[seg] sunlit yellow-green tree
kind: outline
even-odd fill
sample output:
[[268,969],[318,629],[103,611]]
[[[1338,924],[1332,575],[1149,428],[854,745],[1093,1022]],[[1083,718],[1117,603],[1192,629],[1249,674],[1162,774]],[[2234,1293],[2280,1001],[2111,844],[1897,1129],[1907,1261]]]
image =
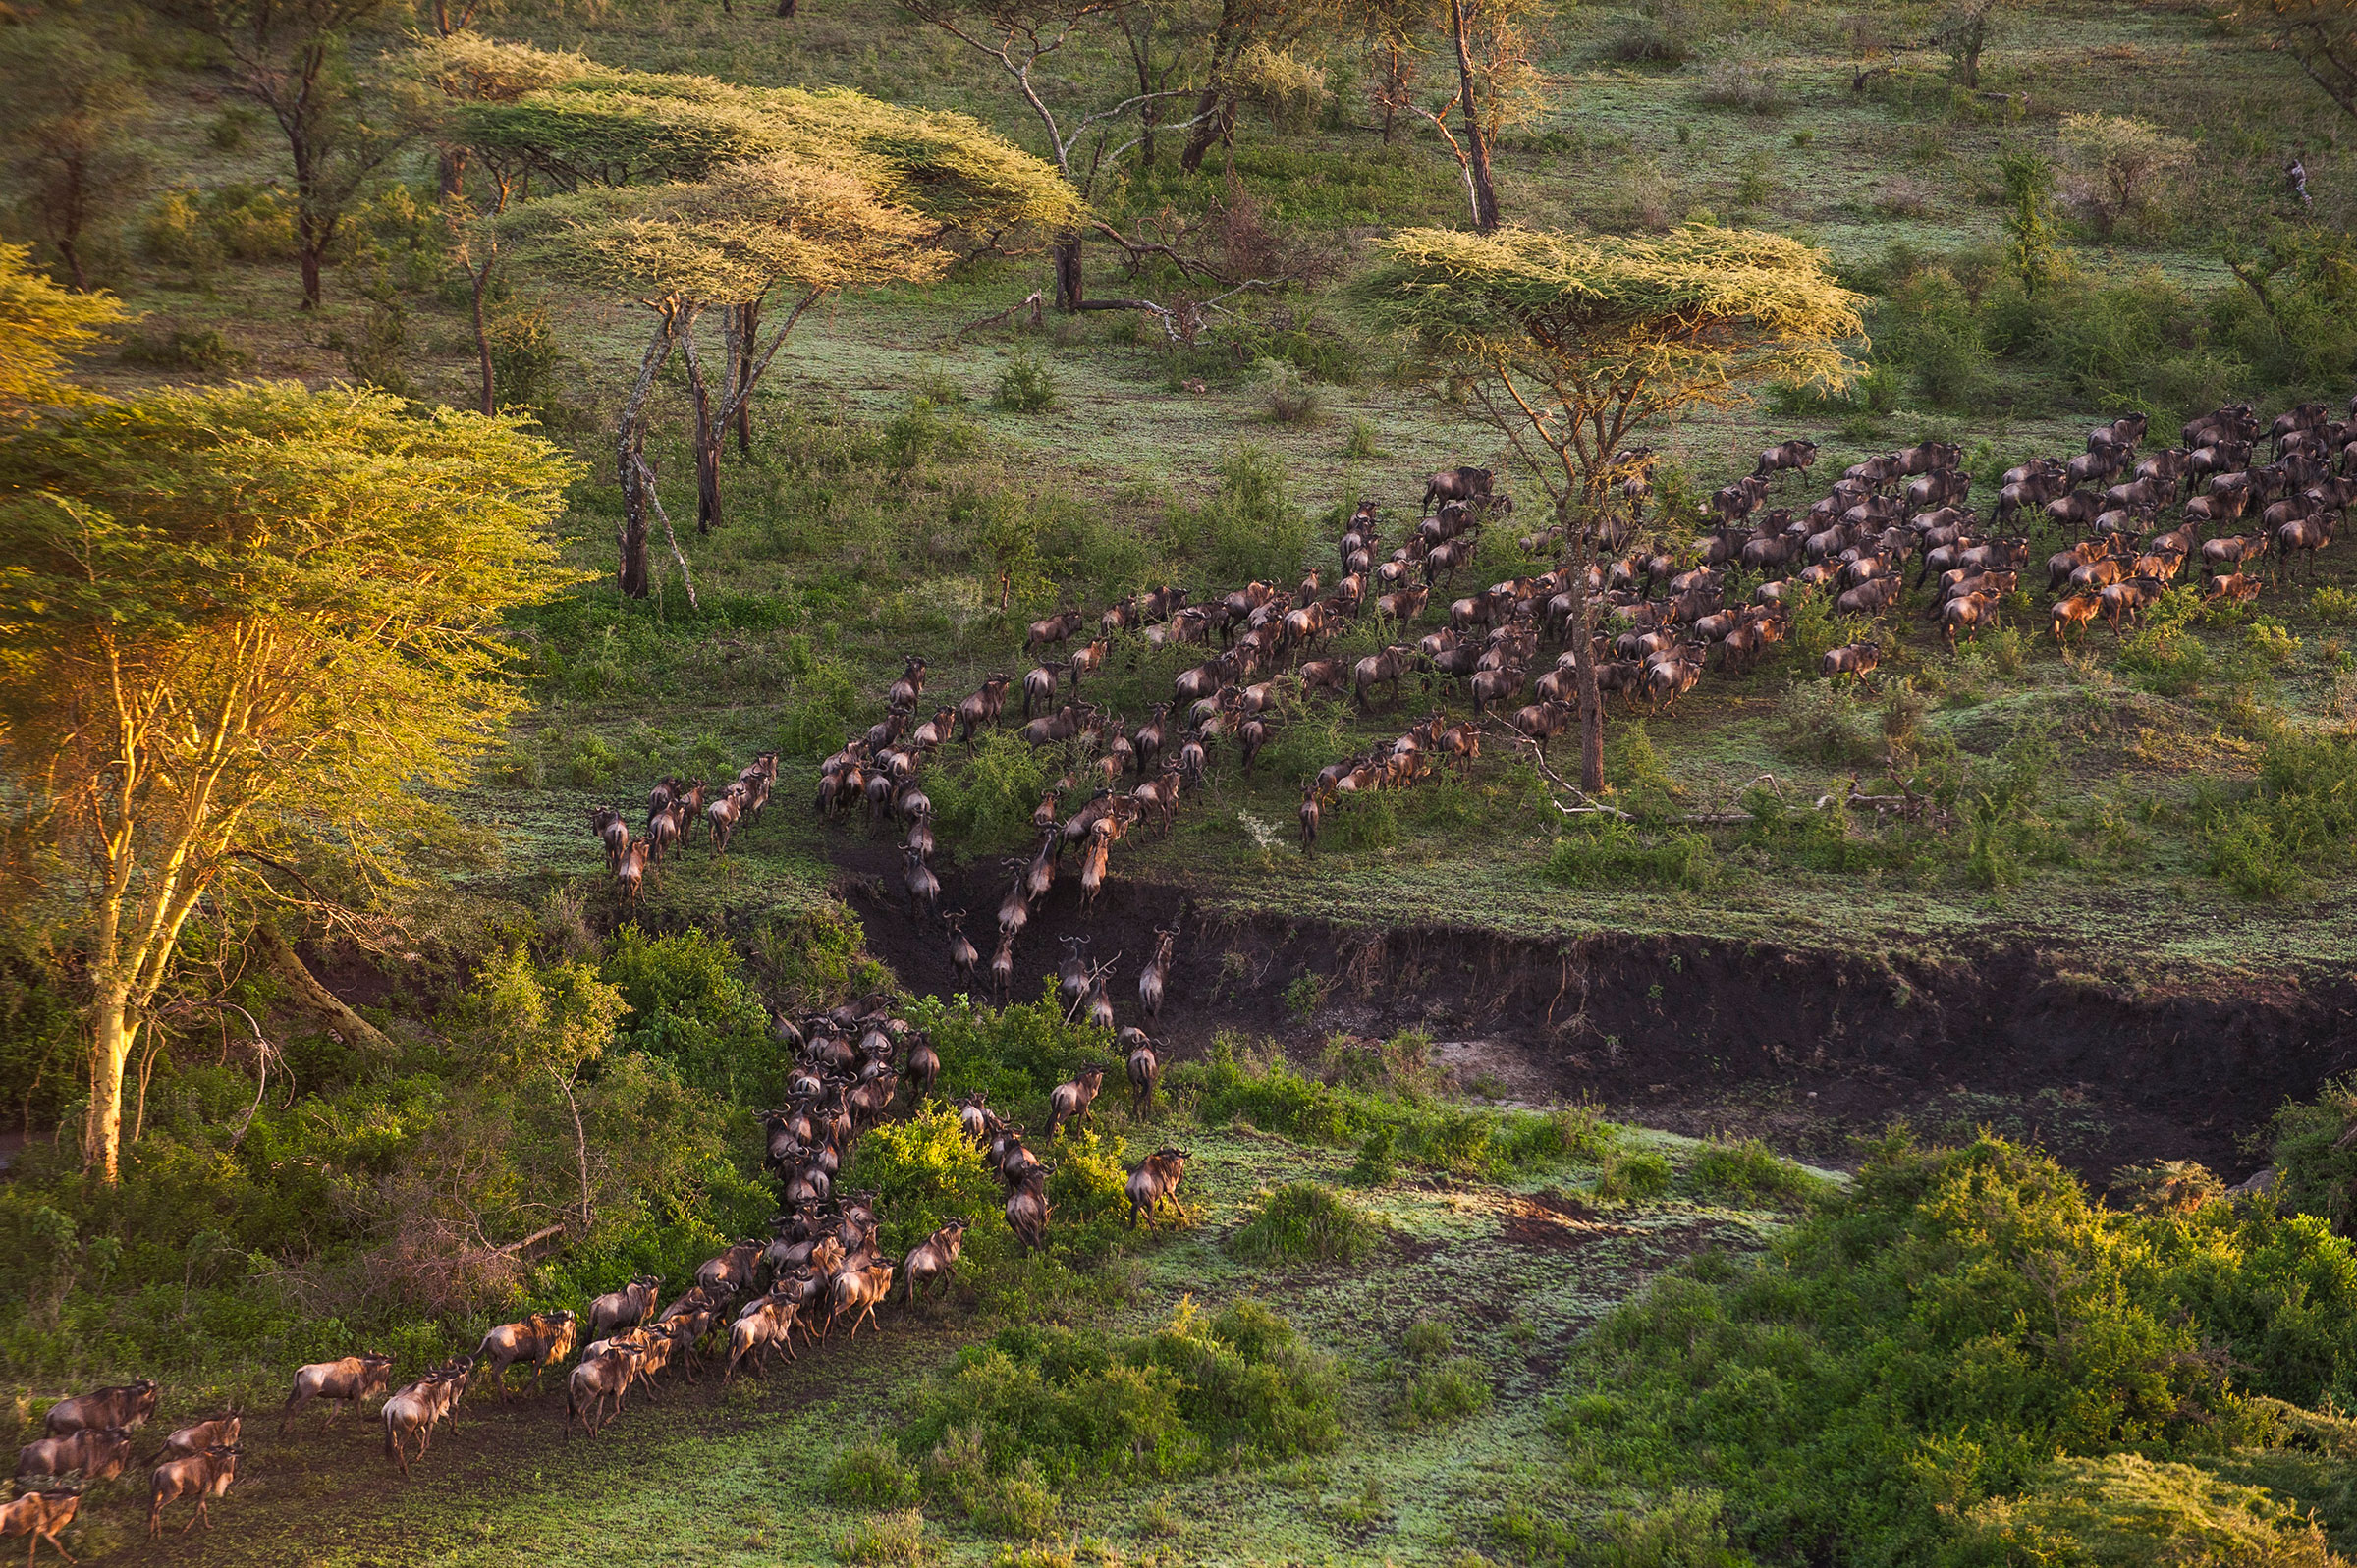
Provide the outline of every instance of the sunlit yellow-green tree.
[[451,412],[414,416],[397,397],[286,383],[148,395],[33,428],[0,447],[0,758],[20,854],[8,865],[10,901],[65,910],[88,989],[92,1032],[85,1161],[111,1182],[121,1160],[125,1064],[174,968],[176,945],[200,902],[228,879],[308,842],[334,844],[365,866],[383,847],[414,785],[455,785],[521,699],[509,678],[503,615],[570,582],[551,530],[575,465],[518,422]]
[[[0,244],[0,431],[28,422],[41,410],[77,401],[82,396],[63,376],[72,356],[98,342],[101,328],[126,319],[127,311],[111,295],[71,293],[30,267],[28,246]],[[0,560],[0,573],[9,566]]]
[[[1666,425],[1695,409],[1733,407],[1768,380],[1838,385],[1855,370],[1839,345],[1862,332],[1857,297],[1836,284],[1821,253],[1790,239],[1765,233],[1691,226],[1664,236],[1572,235],[1508,227],[1489,236],[1426,229],[1403,230],[1386,242],[1377,265],[1356,285],[1359,298],[1410,341],[1429,378],[1460,392],[1547,492],[1570,542],[1576,626],[1586,626],[1585,571],[1611,488],[1625,476],[1614,461],[1642,427]],[[1602,787],[1603,717],[1587,634],[1572,637],[1582,697],[1583,789]]]

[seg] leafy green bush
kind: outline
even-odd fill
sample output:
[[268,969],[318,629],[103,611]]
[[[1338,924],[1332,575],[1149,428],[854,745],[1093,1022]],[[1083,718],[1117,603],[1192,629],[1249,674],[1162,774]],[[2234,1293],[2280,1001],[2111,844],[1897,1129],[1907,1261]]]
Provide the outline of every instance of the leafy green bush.
[[1334,1086],[1301,1075],[1280,1058],[1258,1071],[1239,1060],[1233,1039],[1222,1037],[1202,1059],[1173,1068],[1166,1081],[1192,1099],[1196,1115],[1213,1127],[1237,1119],[1304,1141],[1352,1148],[1388,1129],[1393,1157],[1409,1165],[1466,1175],[1500,1175],[1542,1170],[1572,1162],[1601,1160],[1611,1146],[1611,1133],[1586,1109],[1546,1113],[1481,1110],[1453,1105],[1420,1104]]
[[872,1509],[902,1508],[917,1502],[920,1483],[916,1471],[904,1460],[899,1450],[889,1443],[871,1438],[841,1451],[827,1466],[822,1494],[837,1504]]
[[1674,1167],[1667,1158],[1656,1152],[1640,1150],[1617,1153],[1607,1161],[1594,1186],[1598,1197],[1618,1202],[1656,1198],[1668,1192],[1674,1177]]
[[633,924],[620,929],[602,978],[620,987],[630,1008],[621,1026],[626,1046],[674,1062],[684,1079],[738,1105],[760,1108],[784,1103],[793,1054],[770,1036],[767,1011],[742,973],[742,962],[733,946],[697,928],[652,939]]
[[1595,817],[1579,830],[1559,836],[1542,870],[1550,880],[1571,887],[1655,886],[1701,890],[1717,878],[1716,854],[1708,837],[1686,829],[1654,836],[1623,819]]
[[2272,741],[2264,753],[2253,794],[2239,802],[2206,799],[2196,807],[2204,869],[2250,898],[2277,899],[2300,890],[2311,876],[2343,866],[2357,843],[2357,734],[2305,735],[2294,732]]
[[2063,1561],[2095,1568],[2142,1568],[2157,1563],[2215,1564],[2221,1568],[2329,1568],[2342,1560],[2330,1553],[2324,1532],[2301,1508],[2259,1487],[2235,1484],[2197,1467],[2120,1453],[2095,1458],[2063,1458],[2043,1469],[2019,1497],[1990,1499],[1971,1511],[1955,1561],[1995,1563]]
[[1019,1323],[962,1353],[920,1391],[897,1439],[903,1455],[925,1458],[931,1486],[940,1493],[973,1498],[1013,1477],[1025,1491],[1075,1482],[1175,1477],[1233,1461],[1254,1463],[1324,1451],[1339,1441],[1339,1377],[1327,1359],[1299,1345],[1289,1325],[1253,1302],[1239,1302],[1207,1319],[1188,1300],[1162,1327],[1147,1335],[1120,1338],[1103,1331]]
[[1308,562],[1313,535],[1308,514],[1292,495],[1284,459],[1267,448],[1247,443],[1227,456],[1220,464],[1220,484],[1214,496],[1199,508],[1175,503],[1165,517],[1165,529],[1175,553],[1197,558],[1211,578],[1225,582],[1263,580],[1289,585],[1298,579]]
[[966,1258],[973,1259],[998,1236],[982,1223],[1002,1206],[999,1186],[978,1146],[965,1136],[957,1112],[936,1101],[902,1120],[880,1123],[857,1139],[842,1175],[847,1190],[872,1189],[877,1193],[883,1252],[898,1256],[953,1218],[966,1218],[975,1226],[966,1239]]
[[2342,1076],[2322,1085],[2314,1101],[2288,1103],[2277,1111],[2271,1125],[2271,1161],[2277,1173],[2275,1197],[2286,1210],[2322,1217],[2343,1236],[2357,1230],[2357,1142],[2343,1143],[2348,1129],[2357,1123],[2357,1078]]
[[934,803],[938,829],[980,851],[1029,837],[1032,813],[1042,794],[1049,777],[1038,752],[1006,729],[985,730],[961,767],[929,770],[925,783],[928,795]]
[[1585,1344],[1572,1394],[1553,1419],[1589,1473],[1641,1478],[1656,1488],[1702,1483],[1724,1491],[1734,1541],[1772,1561],[1929,1562],[1943,1559],[1977,1506],[2033,1487],[2056,1455],[2096,1459],[2122,1453],[2180,1463],[2265,1436],[2267,1422],[2250,1394],[2289,1400],[2346,1399],[2357,1370],[2357,1260],[2321,1220],[2253,1205],[2147,1215],[2103,1210],[2054,1161],[1986,1137],[1959,1151],[1923,1151],[1893,1140],[1876,1151],[1847,1191],[1827,1195],[1758,1262],[1699,1257],[1609,1316]]
[[1121,1065],[1108,1033],[1084,1024],[1068,1024],[1049,980],[1040,1000],[995,1009],[933,996],[910,998],[904,1011],[913,1025],[925,1031],[944,1066],[937,1090],[947,1100],[982,1091],[994,1108],[1019,1122],[1036,1110],[1043,1119],[1046,1093],[1092,1062],[1109,1063],[1116,1078]]
[[1748,1200],[1773,1199],[1795,1201],[1814,1197],[1825,1191],[1826,1183],[1789,1161],[1777,1156],[1756,1138],[1732,1142],[1710,1141],[1697,1150],[1689,1165],[1689,1177],[1697,1190]]
[[839,1559],[849,1565],[886,1565],[890,1568],[907,1568],[931,1558],[937,1548],[927,1538],[922,1511],[911,1507],[859,1521],[847,1530],[837,1547]]
[[1240,1256],[1260,1262],[1294,1261],[1354,1262],[1364,1258],[1374,1247],[1378,1227],[1334,1190],[1318,1182],[1298,1181],[1283,1185],[1262,1199],[1254,1215],[1235,1232],[1231,1244]]
[[189,370],[206,374],[234,374],[248,371],[254,366],[254,355],[231,342],[217,326],[199,330],[174,329],[164,335],[137,335],[126,340],[120,355],[126,363],[168,370]]
[[1054,407],[1059,395],[1052,369],[1028,349],[1019,347],[1006,359],[997,381],[993,405],[1004,410],[1020,413],[1038,413]]

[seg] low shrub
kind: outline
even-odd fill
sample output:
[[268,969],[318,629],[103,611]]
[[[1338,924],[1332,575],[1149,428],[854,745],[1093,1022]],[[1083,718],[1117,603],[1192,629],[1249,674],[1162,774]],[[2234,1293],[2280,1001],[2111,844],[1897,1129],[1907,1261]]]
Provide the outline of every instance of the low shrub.
[[1354,1262],[1364,1258],[1374,1248],[1378,1227],[1338,1193],[1319,1182],[1297,1181],[1287,1184],[1264,1196],[1252,1217],[1233,1234],[1231,1244],[1239,1256],[1256,1261]]
[[218,328],[175,329],[160,335],[139,334],[126,340],[119,355],[126,363],[164,370],[185,370],[211,375],[239,374],[251,370],[255,363],[254,355],[231,342]]
[[1238,1302],[1207,1318],[1188,1299],[1159,1330],[1133,1338],[1028,1323],[1009,1326],[985,1343],[968,1348],[919,1392],[897,1439],[903,1455],[924,1459],[930,1487],[992,1526],[1014,1534],[1039,1535],[1054,1512],[1053,1487],[1065,1483],[1177,1477],[1231,1462],[1259,1463],[1328,1450],[1339,1440],[1339,1377],[1329,1360],[1299,1344],[1289,1325],[1254,1302]]
[[921,1478],[891,1443],[872,1438],[842,1451],[828,1466],[822,1489],[828,1500],[842,1505],[873,1509],[903,1509],[917,1501]]
[[1650,835],[1622,818],[1589,818],[1593,825],[1558,838],[1542,869],[1547,879],[1569,887],[1608,887],[1646,886],[1699,890],[1709,887],[1717,875],[1716,854],[1708,837],[1688,830]]
[[2247,897],[2272,899],[2285,897],[2304,887],[2309,877],[2344,866],[2357,842],[2357,734],[2305,735],[2294,732],[2272,741],[2264,752],[2254,792],[2240,801],[2206,799],[2197,806],[2197,832],[2205,870]]
[[924,1517],[919,1509],[909,1508],[865,1519],[850,1527],[836,1548],[841,1562],[856,1565],[909,1565],[924,1562],[936,1552],[935,1544],[927,1538]]
[[1027,348],[1018,347],[1006,360],[997,379],[993,405],[1002,410],[1025,414],[1043,412],[1053,408],[1058,402],[1058,387],[1052,369]]
[[1775,1199],[1793,1201],[1804,1200],[1820,1194],[1827,1185],[1792,1162],[1778,1156],[1754,1138],[1735,1142],[1709,1141],[1696,1152],[1688,1166],[1689,1179],[1697,1190],[1748,1200]]
[[1426,1319],[1409,1327],[1400,1345],[1406,1359],[1400,1370],[1400,1380],[1388,1409],[1393,1424],[1409,1430],[1452,1425],[1488,1407],[1495,1390],[1479,1359],[1466,1355],[1450,1355],[1453,1337],[1446,1325]]
[[1668,1192],[1674,1178],[1674,1167],[1666,1157],[1656,1152],[1639,1150],[1616,1154],[1605,1164],[1593,1188],[1600,1198],[1620,1202],[1657,1198]]
[[1389,1132],[1388,1148],[1378,1156],[1420,1168],[1470,1176],[1523,1174],[1577,1161],[1601,1161],[1612,1146],[1612,1132],[1588,1109],[1546,1112],[1481,1110],[1453,1105],[1419,1104],[1331,1085],[1299,1074],[1281,1058],[1257,1069],[1240,1060],[1233,1037],[1222,1037],[1203,1059],[1175,1067],[1166,1081],[1192,1100],[1195,1112],[1206,1125],[1219,1126],[1242,1118],[1261,1128],[1307,1142],[1353,1148]]

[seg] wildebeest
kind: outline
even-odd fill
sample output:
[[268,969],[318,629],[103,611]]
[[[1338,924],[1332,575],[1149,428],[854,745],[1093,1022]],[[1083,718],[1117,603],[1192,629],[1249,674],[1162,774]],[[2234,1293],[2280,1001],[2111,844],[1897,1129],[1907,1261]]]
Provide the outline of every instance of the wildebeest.
[[1050,1162],[1029,1165],[1011,1186],[1005,1204],[1006,1218],[1021,1249],[1027,1254],[1044,1247],[1046,1226],[1053,1208],[1045,1194],[1045,1181],[1057,1168]]
[[103,1387],[82,1395],[64,1398],[51,1407],[44,1418],[44,1431],[51,1435],[63,1435],[86,1428],[118,1427],[135,1432],[152,1418],[158,1399],[158,1386],[153,1379],[142,1379],[125,1385]]
[[[360,1353],[332,1362],[306,1365],[297,1372],[292,1390],[282,1413],[282,1433],[295,1414],[314,1399],[324,1399],[355,1407],[367,1398],[387,1391],[393,1365],[391,1357],[375,1353]],[[328,1419],[332,1423],[335,1413],[331,1408]]]
[[1832,649],[1821,659],[1821,676],[1829,679],[1846,674],[1859,680],[1877,669],[1881,650],[1879,643],[1869,640]]
[[20,1483],[37,1477],[64,1478],[75,1475],[93,1482],[111,1480],[122,1474],[131,1461],[132,1435],[126,1428],[84,1428],[65,1435],[41,1438],[21,1448],[15,1475]]
[[1420,507],[1429,514],[1435,502],[1487,500],[1491,496],[1494,479],[1492,470],[1465,466],[1431,473]]
[[658,1303],[661,1284],[659,1276],[647,1275],[634,1278],[620,1290],[600,1295],[590,1303],[584,1325],[589,1339],[602,1338],[617,1330],[641,1325],[652,1315]]
[[242,1415],[234,1411],[216,1418],[178,1429],[167,1436],[160,1457],[194,1455],[215,1444],[233,1446],[238,1443],[242,1431]]
[[764,1376],[770,1350],[783,1345],[790,1360],[798,1360],[792,1347],[792,1332],[800,1307],[797,1295],[773,1292],[749,1303],[730,1326],[730,1357],[724,1373],[724,1383],[732,1379],[738,1366],[750,1357],[754,1372]]
[[1758,457],[1753,477],[1765,479],[1788,471],[1805,472],[1817,460],[1818,444],[1804,439],[1792,438],[1761,452]]
[[0,1539],[23,1534],[32,1538],[28,1547],[27,1568],[31,1568],[40,1541],[46,1540],[56,1553],[71,1563],[77,1562],[64,1548],[57,1535],[74,1521],[82,1493],[72,1490],[27,1491],[0,1506]]
[[153,1470],[147,1534],[151,1539],[161,1534],[161,1513],[168,1504],[186,1498],[195,1498],[196,1508],[189,1523],[183,1526],[184,1535],[200,1522],[209,1531],[209,1500],[225,1495],[235,1479],[243,1449],[235,1445],[214,1445],[198,1455],[165,1461]]
[[385,1429],[385,1453],[395,1460],[406,1479],[412,1456],[409,1444],[414,1443],[414,1457],[421,1457],[428,1448],[434,1428],[447,1417],[462,1395],[470,1369],[450,1368],[430,1375],[389,1396],[379,1413]]
[[861,1322],[873,1323],[876,1306],[888,1297],[894,1274],[894,1264],[878,1261],[857,1269],[847,1269],[835,1274],[831,1287],[831,1312],[821,1337],[830,1336],[833,1322],[847,1312],[852,1313],[850,1336],[853,1338]]
[[2058,644],[2066,643],[2066,631],[2076,628],[2083,628],[2096,619],[2102,608],[2102,601],[2097,593],[2077,592],[2057,600],[2052,608],[2052,630]]
[[611,807],[600,807],[591,812],[592,829],[597,833],[603,845],[610,874],[619,871],[623,854],[630,839],[627,824],[619,810]]
[[569,1375],[567,1420],[564,1436],[568,1441],[576,1417],[582,1422],[589,1436],[596,1437],[604,1422],[621,1413],[625,1393],[639,1369],[643,1353],[634,1345],[611,1345],[596,1354],[585,1357]]
[[953,1277],[968,1222],[962,1218],[954,1218],[944,1224],[905,1255],[902,1267],[906,1285],[906,1303],[912,1306],[925,1285],[936,1279],[946,1281]]
[[956,713],[959,741],[971,743],[975,730],[981,726],[997,724],[1004,708],[1006,692],[1014,677],[1009,674],[994,674],[986,677],[979,688],[959,703]]
[[578,1321],[570,1310],[533,1314],[525,1320],[495,1327],[486,1333],[475,1352],[478,1364],[490,1373],[500,1403],[505,1401],[507,1369],[520,1361],[532,1368],[534,1392],[538,1391],[544,1370],[570,1355],[576,1341]]
[[1049,1136],[1054,1137],[1063,1125],[1085,1116],[1101,1089],[1106,1069],[1103,1064],[1092,1064],[1082,1069],[1073,1079],[1058,1085],[1051,1091]]
[[1029,623],[1025,644],[1026,653],[1043,646],[1060,645],[1078,632],[1084,623],[1083,614],[1076,609],[1068,607],[1054,616]]
[[1144,1159],[1136,1169],[1129,1173],[1124,1188],[1129,1204],[1128,1225],[1133,1229],[1142,1216],[1150,1218],[1163,1200],[1168,1199],[1177,1207],[1177,1196],[1188,1155],[1175,1148],[1166,1147]]
[[1414,655],[1411,649],[1396,644],[1357,660],[1353,668],[1352,676],[1355,699],[1361,711],[1371,711],[1367,698],[1370,690],[1377,685],[1391,685],[1395,707],[1398,700],[1400,680],[1409,668]]
[[1139,1119],[1151,1110],[1161,1070],[1159,1055],[1148,1038],[1141,1031],[1124,1030],[1123,1039],[1127,1048],[1125,1065],[1126,1075],[1132,1088],[1132,1116]]

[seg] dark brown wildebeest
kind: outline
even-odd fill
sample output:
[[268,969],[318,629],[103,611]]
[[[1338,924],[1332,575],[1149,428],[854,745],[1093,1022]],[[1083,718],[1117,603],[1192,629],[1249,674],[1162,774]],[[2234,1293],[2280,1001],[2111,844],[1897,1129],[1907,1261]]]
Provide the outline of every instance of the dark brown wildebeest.
[[1819,449],[1817,443],[1799,438],[1792,438],[1761,452],[1756,462],[1753,477],[1763,479],[1778,477],[1788,471],[1804,473],[1816,460]]
[[790,1361],[798,1360],[792,1347],[792,1335],[800,1308],[798,1289],[782,1292],[775,1291],[747,1303],[729,1327],[730,1357],[724,1372],[724,1384],[732,1379],[738,1365],[751,1357],[754,1372],[765,1377],[767,1360],[772,1349],[783,1345]]
[[2238,570],[2233,573],[2211,577],[2208,597],[2213,600],[2233,603],[2249,603],[2255,601],[2264,587],[2262,580],[2250,577]]
[[1085,1116],[1101,1089],[1106,1070],[1104,1064],[1091,1064],[1080,1071],[1073,1079],[1058,1085],[1051,1092],[1049,1136],[1054,1137],[1065,1124]]
[[1998,603],[1996,596],[1980,593],[1967,593],[1947,600],[1939,607],[1939,621],[1952,650],[1960,633],[1968,631],[1977,633],[1978,629],[1996,620]]
[[158,1385],[151,1379],[142,1379],[125,1385],[105,1387],[58,1401],[44,1416],[44,1431],[50,1435],[63,1435],[86,1428],[118,1427],[135,1432],[153,1417],[158,1398]]
[[646,1322],[658,1306],[661,1283],[659,1276],[645,1275],[634,1278],[620,1290],[600,1295],[590,1303],[584,1324],[587,1336],[592,1339],[602,1338],[617,1330],[638,1325]]
[[1351,673],[1356,703],[1362,712],[1371,711],[1367,695],[1372,688],[1385,684],[1391,684],[1393,705],[1397,706],[1399,699],[1399,684],[1414,656],[1411,649],[1396,644],[1356,661]]
[[489,1372],[500,1403],[506,1402],[506,1370],[521,1361],[532,1369],[534,1392],[538,1391],[545,1369],[569,1356],[576,1345],[579,1322],[570,1310],[532,1314],[526,1320],[494,1327],[484,1335],[475,1354],[478,1365]]
[[1054,1173],[1056,1166],[1047,1162],[1029,1165],[1011,1186],[1005,1202],[1006,1219],[1025,1254],[1044,1248],[1045,1229],[1053,1209],[1045,1192],[1045,1180]]
[[1126,1047],[1125,1072],[1132,1089],[1132,1119],[1142,1119],[1152,1108],[1161,1070],[1160,1058],[1149,1039],[1140,1030],[1123,1030],[1123,1039]]
[[195,1498],[196,1508],[189,1523],[183,1526],[184,1535],[199,1523],[210,1530],[209,1500],[225,1495],[235,1479],[243,1448],[235,1445],[214,1445],[198,1455],[165,1461],[153,1470],[147,1534],[151,1539],[161,1534],[161,1513],[168,1504],[186,1498]]
[[77,1476],[92,1482],[111,1480],[121,1475],[131,1462],[132,1435],[126,1428],[84,1428],[62,1436],[41,1438],[21,1448],[15,1475],[20,1484],[36,1477],[63,1478]]
[[1302,798],[1297,813],[1301,849],[1306,854],[1313,848],[1320,827],[1322,812],[1317,785],[1312,783],[1304,784]]
[[980,961],[979,951],[962,929],[966,911],[959,910],[944,915],[950,937],[950,959],[960,983],[970,985]]
[[22,1534],[32,1538],[28,1548],[27,1568],[31,1568],[40,1541],[46,1540],[58,1555],[65,1557],[69,1564],[77,1561],[63,1546],[57,1536],[74,1521],[82,1493],[73,1490],[28,1491],[0,1506],[0,1540]]
[[602,841],[610,875],[619,871],[623,855],[629,844],[630,837],[627,823],[619,811],[611,807],[599,807],[591,812],[592,827]]
[[1056,615],[1029,623],[1025,644],[1026,654],[1040,647],[1063,644],[1079,631],[1084,623],[1084,616],[1076,609],[1068,607]]
[[[364,1399],[387,1392],[393,1363],[391,1357],[375,1353],[361,1353],[332,1362],[307,1365],[298,1370],[290,1396],[282,1412],[282,1433],[294,1415],[315,1398],[332,1401],[356,1408]],[[335,1412],[331,1409],[327,1420],[334,1421]]]
[[2309,553],[2311,577],[2314,573],[2315,553],[2330,544],[2339,513],[2325,512],[2289,521],[2276,528],[2274,538],[2277,556],[2287,574],[2293,553],[2303,551]]
[[1128,1175],[1124,1190],[1129,1203],[1128,1225],[1133,1229],[1141,1217],[1151,1218],[1161,1203],[1167,1199],[1177,1208],[1177,1198],[1188,1154],[1176,1148],[1166,1147],[1144,1159]]
[[1831,679],[1845,674],[1860,681],[1879,665],[1880,647],[1878,642],[1867,640],[1832,649],[1821,659],[1821,676]]
[[917,917],[921,911],[928,918],[935,912],[942,890],[938,877],[927,864],[923,852],[914,846],[904,848],[904,876],[911,917]]
[[902,1267],[906,1285],[906,1304],[912,1306],[924,1287],[935,1279],[947,1281],[953,1277],[968,1222],[961,1217],[949,1220],[905,1255]]
[[414,1444],[414,1457],[421,1457],[429,1446],[433,1431],[454,1409],[468,1379],[472,1368],[461,1366],[440,1370],[390,1395],[379,1412],[385,1428],[385,1456],[394,1459],[406,1479],[411,1462],[411,1443]]
[[611,1345],[585,1358],[569,1374],[567,1421],[564,1435],[569,1442],[575,1419],[580,1419],[589,1436],[595,1438],[605,1421],[621,1414],[625,1395],[640,1365],[642,1353],[635,1345]]
[[1436,500],[1444,502],[1453,501],[1470,503],[1478,499],[1485,500],[1491,496],[1494,479],[1492,470],[1464,466],[1430,474],[1419,510],[1430,513]]
[[242,1432],[242,1414],[233,1411],[217,1418],[179,1429],[167,1436],[160,1457],[180,1457],[199,1453],[214,1445],[236,1446]]
[[921,698],[925,682],[927,665],[924,659],[911,655],[904,655],[904,671],[903,676],[893,682],[888,692],[888,706],[894,708],[913,708]]
[[1061,687],[1062,674],[1068,667],[1064,662],[1050,660],[1026,673],[1022,681],[1023,700],[1021,712],[1026,723],[1033,717],[1035,706],[1042,711],[1053,711]]
[[2165,591],[2165,584],[2151,576],[2139,576],[2105,586],[2100,592],[2101,613],[2111,626],[2116,637],[2121,636],[2123,621],[2137,620],[2143,610],[2159,600]]
[[1013,675],[1001,673],[987,676],[980,687],[959,703],[956,713],[959,741],[971,744],[976,728],[997,723],[1004,709],[1007,689],[1014,681]]
[[1141,972],[1138,986],[1140,1008],[1149,1021],[1157,1020],[1165,997],[1178,930],[1156,928],[1156,946],[1150,959]]

